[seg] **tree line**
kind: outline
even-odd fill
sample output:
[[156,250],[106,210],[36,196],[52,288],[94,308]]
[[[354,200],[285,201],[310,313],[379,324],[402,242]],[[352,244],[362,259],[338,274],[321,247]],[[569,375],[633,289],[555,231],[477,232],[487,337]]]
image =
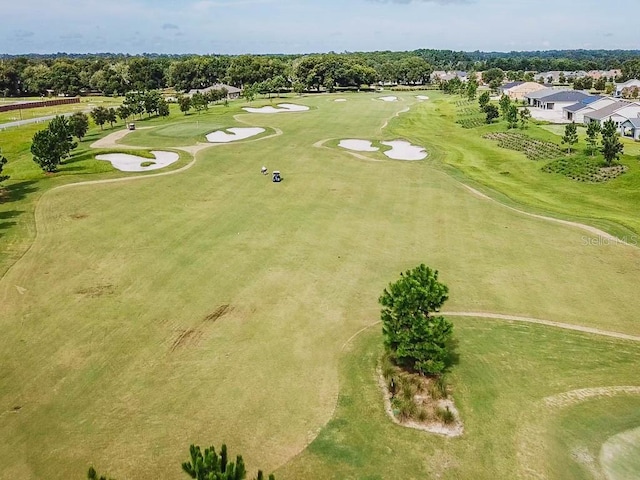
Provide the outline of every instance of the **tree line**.
[[202,88],[218,82],[240,87],[274,81],[283,88],[293,88],[296,83],[307,89],[357,87],[361,85],[382,82],[405,84],[427,83],[433,70],[465,70],[483,71],[496,68],[513,73],[506,76],[516,79],[530,71],[564,70],[586,70],[620,68],[624,79],[640,76],[640,51],[574,51],[493,53],[421,49],[407,52],[353,52],[299,55],[195,55],[183,56],[153,55],[131,56],[105,54],[101,55],[0,56],[0,96],[16,96],[56,94],[74,95],[86,92],[98,92],[108,95],[123,95],[130,91],[151,90],[172,87],[179,91]]

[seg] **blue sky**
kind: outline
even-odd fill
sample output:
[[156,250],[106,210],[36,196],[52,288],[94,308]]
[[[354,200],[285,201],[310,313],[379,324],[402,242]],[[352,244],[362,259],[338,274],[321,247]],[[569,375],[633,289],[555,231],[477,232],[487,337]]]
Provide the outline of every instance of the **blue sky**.
[[252,53],[293,53],[389,50],[411,50],[419,48],[497,51],[563,49],[640,49],[640,35],[628,16],[615,12],[616,8],[603,0],[398,0],[173,0],[16,0],[3,4],[0,34],[0,54],[68,52],[73,53],[109,52],[135,53],[216,53],[229,54]]

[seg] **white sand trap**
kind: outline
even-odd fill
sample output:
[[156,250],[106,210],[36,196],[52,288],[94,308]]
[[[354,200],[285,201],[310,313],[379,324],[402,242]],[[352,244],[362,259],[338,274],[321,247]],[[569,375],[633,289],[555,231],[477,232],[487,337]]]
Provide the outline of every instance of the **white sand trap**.
[[415,97],[419,100],[427,100],[430,98],[427,96],[422,95],[418,95]]
[[423,147],[411,145],[409,142],[398,140],[399,141],[381,142],[384,145],[392,147],[391,150],[383,152],[388,158],[399,160],[421,160],[427,157],[427,153]]
[[242,109],[250,113],[270,113],[293,112],[298,112],[305,111],[309,110],[309,107],[300,105],[283,103],[277,105],[277,108],[270,106],[265,106],[260,108],[244,107]]
[[[150,151],[156,159],[149,159],[135,155],[119,153],[105,154],[97,155],[96,159],[101,160],[110,161],[115,168],[121,171],[130,172],[136,172],[161,169],[175,162],[179,159],[179,155],[173,152],[159,151]],[[153,162],[153,164],[146,166],[141,165],[145,162]]]
[[340,140],[339,146],[346,149],[355,151],[370,152],[377,151],[380,149],[372,146],[372,142],[367,140],[350,139]]
[[344,99],[336,99],[333,101],[338,102],[345,102],[348,100]]
[[207,140],[212,143],[226,143],[246,139],[264,132],[265,128],[255,127],[235,127],[227,129],[227,131],[219,130],[206,135]]
[[380,100],[387,102],[394,102],[398,101],[398,98],[395,96],[386,96],[382,97],[379,97]]

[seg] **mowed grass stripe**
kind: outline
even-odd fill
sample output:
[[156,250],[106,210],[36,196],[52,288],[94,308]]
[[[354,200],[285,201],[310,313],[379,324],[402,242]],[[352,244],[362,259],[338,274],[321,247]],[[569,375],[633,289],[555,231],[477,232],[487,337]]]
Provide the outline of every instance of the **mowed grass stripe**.
[[[448,308],[507,312],[635,333],[638,305],[632,280],[639,261],[637,251],[624,246],[584,247],[580,231],[521,216],[479,199],[426,162],[362,162],[341,151],[311,147],[323,138],[375,138],[376,127],[399,108],[355,96],[349,111],[324,108],[320,98],[303,100],[318,109],[300,115],[260,116],[260,123],[282,129],[285,134],[264,141],[218,147],[201,152],[197,164],[180,174],[117,184],[80,186],[46,194],[38,211],[39,235],[31,251],[0,282],[0,325],[8,339],[0,348],[0,361],[11,368],[0,378],[0,404],[4,412],[19,401],[23,409],[0,426],[0,434],[22,431],[20,446],[44,453],[36,457],[15,456],[15,449],[0,448],[0,463],[8,466],[3,472],[53,469],[68,477],[86,469],[87,458],[119,478],[132,475],[138,461],[152,459],[147,478],[175,478],[188,443],[227,443],[242,452],[249,463],[274,469],[299,452],[330,418],[338,391],[339,350],[347,338],[379,317],[377,298],[392,277],[422,260],[439,269],[452,294]],[[278,186],[258,172],[261,165],[281,169],[286,180]],[[212,324],[202,321],[223,304],[233,309]],[[175,340],[190,329],[190,342],[172,350]],[[475,446],[478,458],[493,440]],[[48,445],[59,445],[54,455]],[[22,295],[14,285],[28,289]]]

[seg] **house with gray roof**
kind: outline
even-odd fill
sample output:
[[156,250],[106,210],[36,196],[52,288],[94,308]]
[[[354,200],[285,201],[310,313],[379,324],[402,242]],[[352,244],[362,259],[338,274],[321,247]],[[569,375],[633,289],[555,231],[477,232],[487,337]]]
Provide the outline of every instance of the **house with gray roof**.
[[636,102],[619,101],[615,103],[595,111],[584,114],[584,120],[585,124],[592,122],[597,122],[601,125],[608,120],[612,120],[619,129],[628,120],[640,118],[640,103]]
[[631,79],[627,81],[622,83],[617,83],[615,86],[615,91],[614,96],[619,98],[623,96],[623,91],[626,87],[626,89],[631,89],[634,87],[640,89],[640,80],[636,79]]
[[565,119],[579,123],[584,123],[584,114],[600,109],[617,102],[617,100],[610,97],[592,96],[587,98],[586,98],[581,101],[569,106],[563,108],[563,115]]
[[565,91],[560,91],[543,97],[539,100],[540,104],[540,108],[547,110],[552,110],[556,109],[561,110],[566,106],[569,106],[591,96],[583,91],[567,90]]
[[621,134],[626,137],[632,138],[636,141],[640,141],[640,118],[631,118],[622,123],[620,128],[621,130]]

